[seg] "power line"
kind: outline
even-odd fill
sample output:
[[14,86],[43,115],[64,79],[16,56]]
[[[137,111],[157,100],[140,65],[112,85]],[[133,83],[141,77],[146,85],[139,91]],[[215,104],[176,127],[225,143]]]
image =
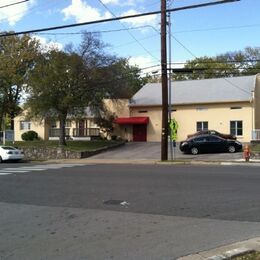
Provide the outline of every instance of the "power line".
[[[138,40],[127,28],[124,24],[122,24],[120,20],[117,21],[122,25],[120,26],[123,26],[125,30],[126,29],[128,33],[135,41],[140,46],[152,57],[157,60],[160,61],[156,56],[155,56],[139,41]],[[98,0],[98,1],[108,12],[114,16],[114,18],[118,18],[117,17],[102,1],[103,0]]]
[[[198,64],[210,64],[214,63],[213,64],[232,63],[243,63],[256,62],[260,62],[260,59],[246,59],[248,60],[234,61],[220,61],[222,60],[218,61],[199,61],[195,63],[195,65]],[[170,64],[177,65],[188,65],[191,63],[187,62],[174,62]]]
[[[194,57],[197,58],[186,46],[179,41],[176,37],[171,34],[171,37],[188,52]],[[160,34],[160,33],[155,27],[151,26],[148,27],[150,27],[158,33]]]
[[[70,24],[66,25],[50,27],[43,28],[31,30],[22,31],[18,32],[4,33],[0,34],[0,37],[4,37],[16,35],[27,34],[46,31],[63,29],[66,28],[76,27],[86,25],[102,23],[114,21],[119,20],[134,18],[151,15],[159,14],[162,12],[160,11],[153,11],[155,12],[150,12],[132,15],[123,16],[115,18],[110,18],[92,21],[87,22]],[[240,1],[241,0],[222,0],[218,2],[212,2],[194,5],[179,7],[166,10],[166,12],[172,12],[191,9],[205,7],[216,5]]]
[[[135,30],[149,27],[150,29],[150,26],[146,25],[145,26],[131,27],[126,28],[122,29],[107,30],[95,31],[89,31],[89,33],[97,34],[100,33],[110,33],[123,31],[130,30]],[[55,33],[36,33],[39,35],[78,35],[85,34],[84,30],[79,32],[71,32]]]
[[197,58],[186,46],[179,41],[176,37],[171,34],[171,37],[177,42],[190,54],[195,58]]
[[[226,67],[228,68],[222,67],[223,68],[219,67],[221,68],[207,67],[209,68],[205,67],[204,68],[202,67],[203,68],[197,67],[189,67],[191,68],[186,68],[194,71],[200,71],[215,70],[229,70],[233,71],[238,70],[249,70],[247,69],[251,70],[258,69],[260,70],[260,67],[254,67],[238,68],[240,67],[236,68],[230,68]],[[185,68],[184,69],[185,71]]]
[[30,1],[28,0],[24,0],[22,1],[21,1],[9,4],[2,6],[0,6],[0,8],[4,8],[9,7],[15,5],[16,5]]
[[[121,44],[110,48],[117,48],[124,47],[131,44],[135,43],[135,41],[132,41],[127,43]],[[144,37],[138,40],[140,41],[150,39],[158,36],[156,35],[158,34],[154,35],[156,34],[152,35],[149,35],[151,36]]]
[[[249,92],[243,89],[232,82],[226,79],[227,78],[222,78],[223,80],[227,82],[234,87],[242,91],[243,92],[249,93]],[[182,45],[182,47],[184,47],[186,51],[187,51],[195,58],[197,58],[197,56],[192,52],[184,45],[178,40],[177,39],[177,38],[172,36],[178,43]]]
[[213,31],[222,30],[237,29],[246,28],[255,27],[259,27],[260,25],[260,24],[250,24],[246,25],[230,26],[220,27],[216,27],[201,29],[184,30],[180,31],[175,31],[174,34],[188,33],[192,32],[196,32]]

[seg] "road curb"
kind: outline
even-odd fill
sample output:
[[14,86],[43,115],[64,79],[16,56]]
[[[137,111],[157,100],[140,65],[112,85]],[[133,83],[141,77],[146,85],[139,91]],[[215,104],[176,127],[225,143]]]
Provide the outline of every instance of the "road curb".
[[179,258],[176,260],[229,260],[235,257],[245,255],[243,254],[251,253],[256,251],[260,251],[260,237],[256,237],[256,238],[251,239],[224,246],[210,250],[198,253],[185,256]]
[[260,163],[258,162],[248,162],[250,163],[246,162],[242,163],[243,162],[221,162],[220,165],[227,166],[231,165],[236,166],[260,166]]
[[[252,162],[247,162],[225,161],[163,161],[148,159],[133,160],[129,159],[130,160],[122,159],[123,160],[115,159],[97,159],[85,158],[83,159],[56,159],[52,160],[40,161],[40,163],[80,163],[85,164],[83,163],[90,164],[88,163],[99,164],[126,164],[147,165],[212,165],[231,166],[260,166],[260,161]],[[39,163],[39,161],[30,161],[33,163]]]

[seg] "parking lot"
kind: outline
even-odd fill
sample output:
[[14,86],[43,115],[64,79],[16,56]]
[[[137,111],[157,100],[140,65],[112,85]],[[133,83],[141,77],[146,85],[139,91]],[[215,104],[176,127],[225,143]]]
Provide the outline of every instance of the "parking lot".
[[[133,160],[156,159],[161,160],[161,142],[128,142],[124,146],[105,152],[101,153],[90,158],[97,159],[120,159],[125,160],[129,159]],[[178,142],[176,146],[173,150],[173,158],[177,160],[183,160],[187,159],[188,160],[192,159],[192,160],[225,161],[236,160],[242,158],[242,152],[234,153],[220,153],[202,154],[194,155],[188,154],[184,154],[179,150],[179,146]],[[168,158],[171,159],[171,150],[169,145],[168,152]]]

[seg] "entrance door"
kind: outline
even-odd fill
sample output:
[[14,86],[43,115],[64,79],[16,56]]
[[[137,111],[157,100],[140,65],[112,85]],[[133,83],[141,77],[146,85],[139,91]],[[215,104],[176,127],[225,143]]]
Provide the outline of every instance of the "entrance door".
[[133,125],[133,141],[138,142],[146,142],[147,140],[147,125],[143,124],[136,124],[138,125]]
[[80,120],[78,124],[79,131],[78,129],[79,133],[78,136],[80,137],[84,137],[85,135],[84,136],[85,126],[85,121],[84,120]]

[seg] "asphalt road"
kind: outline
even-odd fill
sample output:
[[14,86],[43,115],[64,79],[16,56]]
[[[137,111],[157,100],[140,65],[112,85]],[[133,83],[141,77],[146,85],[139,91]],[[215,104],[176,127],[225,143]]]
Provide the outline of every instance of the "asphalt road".
[[[33,169],[30,164],[2,164],[0,171],[0,259],[172,259],[225,244],[249,238],[260,235],[260,191],[259,186],[260,180],[259,167],[234,166],[144,165],[75,165],[55,167],[37,166]],[[103,203],[110,200],[114,202],[125,201],[125,205],[109,205]],[[17,172],[19,167],[24,167],[24,172]],[[8,175],[1,175],[5,171]]]

